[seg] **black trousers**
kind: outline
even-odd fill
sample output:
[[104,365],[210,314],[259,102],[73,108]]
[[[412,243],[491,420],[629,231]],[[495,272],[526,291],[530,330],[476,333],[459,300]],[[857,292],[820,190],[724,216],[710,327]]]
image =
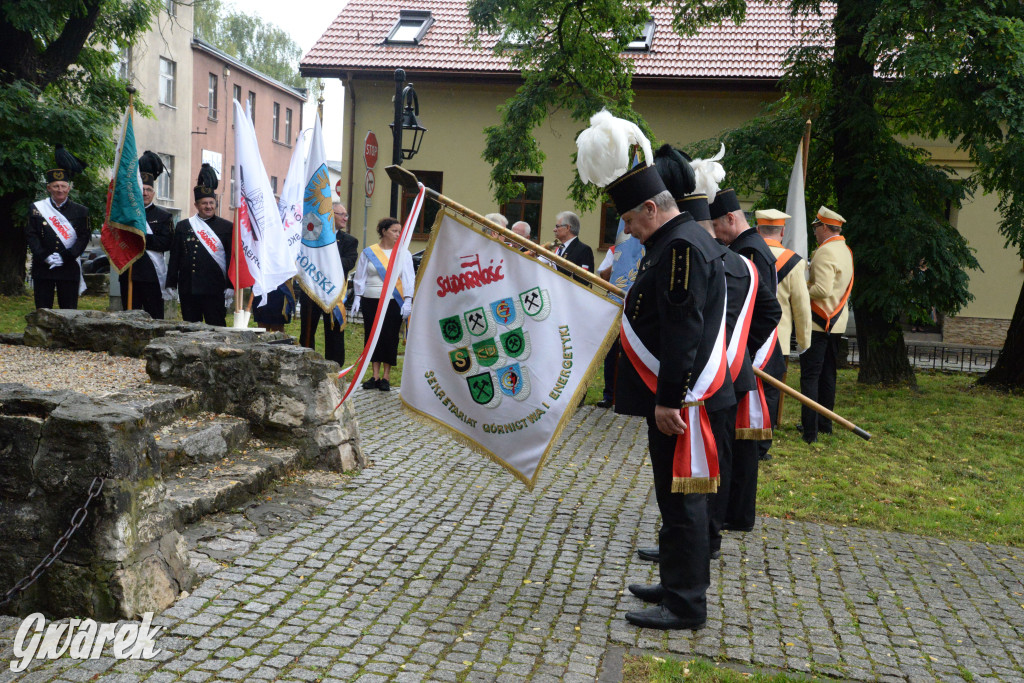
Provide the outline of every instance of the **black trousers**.
[[[812,331],[810,347],[800,356],[801,378],[801,393],[830,410],[834,409],[839,335]],[[815,439],[818,433],[832,433],[832,421],[809,408],[804,406],[801,413],[801,418],[804,440]]]
[[614,401],[615,389],[615,376],[618,358],[621,348],[620,342],[617,337],[605,357],[604,362],[604,382],[603,399],[607,401]]
[[310,297],[304,291],[300,291],[300,345],[309,348],[315,348],[315,338],[320,319],[324,318],[324,335],[325,339],[324,356],[327,360],[332,360],[343,366],[345,362],[345,352],[344,333],[331,314],[326,312]]
[[710,561],[707,493],[685,494],[671,492],[673,455],[676,437],[663,434],[659,431],[653,417],[648,417],[649,446],[653,472],[655,493],[663,521],[659,534],[660,563],[660,582],[666,592],[662,603],[676,615],[685,619],[704,620],[707,615],[706,593],[710,583]]
[[[401,323],[401,309],[393,297],[389,297],[387,307],[384,314],[384,319],[378,341],[371,358],[371,362],[377,362],[393,366],[397,364],[397,353]],[[364,323],[364,345],[369,341],[372,324],[381,300],[365,298],[361,299],[361,307]]]
[[756,514],[756,498],[758,471],[758,458],[759,440],[737,439],[733,442],[732,457],[732,479],[729,495],[729,500],[724,518],[725,524],[738,529],[749,529],[754,526]]
[[737,405],[725,409],[709,413],[709,418],[717,449],[720,475],[720,483],[717,493],[708,494],[709,549],[712,553],[720,550],[722,541],[722,527],[726,516],[733,476],[733,450]]
[[58,280],[33,278],[34,299],[36,308],[53,308],[54,293],[56,292],[59,309],[78,309],[78,304],[80,280],[76,279],[72,280]]
[[204,322],[210,325],[226,327],[226,308],[223,295],[219,293],[211,294],[187,294],[179,292],[180,305],[183,322]]
[[[159,284],[152,282],[142,282],[134,281],[132,285],[132,310],[144,310],[154,319],[164,319],[164,302]],[[127,274],[119,275],[121,294],[122,308],[127,311],[128,295],[128,279]]]

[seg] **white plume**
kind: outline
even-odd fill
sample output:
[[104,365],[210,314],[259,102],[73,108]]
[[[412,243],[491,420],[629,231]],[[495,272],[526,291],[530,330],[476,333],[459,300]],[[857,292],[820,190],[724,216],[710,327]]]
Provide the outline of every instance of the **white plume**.
[[713,201],[719,190],[720,184],[725,177],[726,173],[723,166],[719,162],[724,156],[726,150],[722,143],[720,152],[710,159],[695,159],[691,163],[696,179],[695,193],[707,195],[709,202]]
[[636,124],[614,116],[604,108],[590,118],[591,127],[580,133],[576,141],[578,151],[576,164],[582,182],[590,182],[600,187],[605,187],[628,170],[632,162],[629,152],[631,145],[636,144],[642,146],[647,166],[653,164],[653,155],[650,143]]

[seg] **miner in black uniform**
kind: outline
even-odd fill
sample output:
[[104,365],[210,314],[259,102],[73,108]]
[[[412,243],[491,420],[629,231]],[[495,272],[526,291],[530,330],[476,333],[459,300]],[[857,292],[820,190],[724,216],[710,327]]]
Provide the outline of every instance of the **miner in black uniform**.
[[[139,159],[139,167],[142,184],[142,192],[148,227],[145,239],[145,254],[133,263],[130,269],[132,288],[132,310],[146,310],[153,319],[164,319],[164,307],[163,290],[166,282],[167,268],[163,254],[172,247],[172,214],[154,203],[155,195],[154,183],[165,170],[159,155],[147,150]],[[119,275],[122,304],[126,308],[128,301],[128,271]]]
[[[750,227],[733,189],[719,191],[710,209],[716,236],[733,251],[751,260],[758,272],[760,280],[765,281],[774,298],[777,288],[777,274],[774,254],[755,228]],[[733,465],[733,482],[730,492],[730,501],[724,528],[739,531],[751,531],[755,523],[757,467],[758,460],[766,459],[772,440],[768,439],[738,439],[734,442]],[[777,342],[771,349],[763,371],[776,378],[781,378],[786,370],[785,359]],[[764,391],[771,424],[776,424],[779,391],[765,382]],[[748,348],[752,360],[765,340],[756,345],[754,339],[748,338]]]
[[32,255],[32,276],[36,308],[52,308],[55,290],[60,309],[77,309],[82,273],[78,259],[87,247],[91,236],[87,207],[69,200],[72,178],[85,169],[86,165],[64,149],[62,145],[58,145],[55,154],[56,166],[45,173],[46,187],[49,197],[32,204],[25,230],[27,242]]
[[233,290],[227,277],[227,267],[231,260],[232,238],[232,223],[215,215],[217,181],[216,171],[208,164],[204,163],[199,173],[198,182],[194,189],[195,206],[198,212],[190,218],[179,222],[174,231],[168,268],[167,288],[178,291],[183,319],[187,322],[204,322],[211,325],[226,326],[226,308]]
[[[627,613],[626,619],[637,626],[664,629],[700,629],[707,623],[706,592],[710,584],[707,495],[717,487],[718,475],[713,443],[703,442],[701,425],[692,421],[694,413],[701,424],[708,420],[700,403],[717,385],[706,377],[720,378],[725,369],[724,333],[725,285],[722,259],[725,250],[686,214],[681,214],[655,167],[640,165],[630,169],[628,148],[608,149],[618,140],[627,140],[644,146],[647,163],[653,162],[649,144],[636,126],[603,111],[591,118],[591,126],[578,137],[577,167],[583,180],[605,185],[628,231],[643,243],[646,251],[624,304],[622,346],[617,375],[615,412],[646,417],[655,492],[662,518],[660,534],[660,584],[628,586],[632,593],[657,606]],[[657,362],[643,362],[635,347],[642,346]],[[610,171],[599,162],[601,153],[617,165]]]
[[[300,345],[310,348],[315,348],[315,336],[321,316],[324,320],[324,330],[325,342],[324,357],[328,360],[332,360],[343,366],[345,361],[344,324],[336,318],[336,314],[326,312],[304,291],[300,291]],[[333,209],[336,243],[346,278],[355,266],[359,253],[357,238],[348,233],[348,211],[342,203],[334,203]],[[343,307],[344,303],[339,299],[338,306]]]

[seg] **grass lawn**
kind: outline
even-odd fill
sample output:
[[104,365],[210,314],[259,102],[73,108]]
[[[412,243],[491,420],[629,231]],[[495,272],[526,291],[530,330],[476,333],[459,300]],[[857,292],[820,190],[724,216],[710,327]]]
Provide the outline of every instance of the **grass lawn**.
[[717,665],[715,662],[701,658],[686,660],[648,656],[625,655],[623,667],[623,683],[673,683],[685,681],[696,683],[796,683],[819,680],[799,674],[769,673],[755,669],[742,671]]
[[[854,369],[839,372],[837,412],[874,435],[868,443],[838,427],[832,436],[821,436],[814,446],[804,444],[796,430],[800,412],[798,402],[786,397],[781,426],[776,428],[773,458],[760,466],[758,512],[779,518],[902,531],[943,538],[978,541],[1024,547],[1024,429],[1024,396],[1005,394],[975,386],[975,375],[918,372],[918,389],[860,386]],[[0,332],[23,332],[25,314],[33,309],[32,296],[0,297]],[[350,324],[346,330],[346,364],[354,362],[363,344],[362,324]],[[600,368],[590,387],[586,403],[599,401],[604,381]],[[107,298],[83,297],[81,307],[106,309]],[[392,385],[400,385],[403,346],[392,374]],[[799,366],[792,364],[787,382],[799,388]],[[288,333],[298,337],[298,319],[285,328]],[[322,353],[323,333],[319,332],[317,346]]]

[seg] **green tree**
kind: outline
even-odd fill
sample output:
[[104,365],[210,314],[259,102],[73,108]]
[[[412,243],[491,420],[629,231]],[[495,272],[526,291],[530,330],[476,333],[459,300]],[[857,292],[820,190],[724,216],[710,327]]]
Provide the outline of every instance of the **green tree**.
[[104,205],[107,180],[99,175],[114,156],[113,130],[128,103],[128,94],[115,73],[118,49],[130,45],[147,27],[161,3],[157,0],[4,0],[0,5],[0,99],[0,235],[5,246],[0,251],[0,295],[18,294],[23,287],[27,246],[23,231],[30,202],[43,195],[43,170],[52,167],[54,145],[61,143],[89,164],[89,169],[75,181],[74,199],[89,205],[94,229],[98,229]]
[[255,15],[225,9],[222,0],[195,0],[195,32],[203,40],[278,81],[299,88],[304,87],[305,80],[299,75],[298,64],[302,54],[301,50],[287,32]]
[[[831,204],[848,219],[846,234],[855,254],[857,274],[853,295],[861,357],[860,381],[914,383],[903,340],[900,318],[930,305],[952,314],[970,299],[967,270],[978,266],[962,237],[949,224],[945,213],[979,188],[1000,193],[1001,233],[1024,255],[1024,103],[1019,89],[1024,68],[1024,7],[1015,1],[986,0],[965,5],[953,0],[838,0],[833,18],[820,27],[828,47],[805,46],[790,53],[779,100],[742,128],[722,134],[729,150],[729,182],[777,207],[782,196],[797,141],[808,116],[815,120],[808,186],[811,203]],[[552,108],[575,96],[591,105],[571,114],[582,123],[601,103],[633,120],[627,63],[618,54],[648,17],[646,7],[585,0],[539,3],[534,0],[470,0],[470,14],[480,31],[494,32],[505,26],[521,35],[538,37],[514,57],[514,64],[524,72],[525,85],[504,106],[502,124],[488,129],[485,156],[493,165],[492,184],[498,197],[507,195],[510,176],[521,171],[540,172],[543,156],[531,151],[532,130]],[[666,0],[674,16],[673,28],[683,34],[726,20],[742,22],[747,7],[745,0]],[[963,179],[931,163],[924,151],[907,142],[915,136],[952,141],[969,155],[975,171]],[[538,97],[529,86],[537,78],[565,95]],[[790,0],[793,13],[822,11],[816,0]],[[1018,347],[1014,357],[1024,356],[1024,305],[1018,305]],[[576,184],[571,195],[582,209],[594,200]],[[910,277],[922,259],[929,265],[929,278],[916,281]],[[594,67],[611,61],[622,64],[603,77]],[[562,17],[580,17],[564,31]]]

